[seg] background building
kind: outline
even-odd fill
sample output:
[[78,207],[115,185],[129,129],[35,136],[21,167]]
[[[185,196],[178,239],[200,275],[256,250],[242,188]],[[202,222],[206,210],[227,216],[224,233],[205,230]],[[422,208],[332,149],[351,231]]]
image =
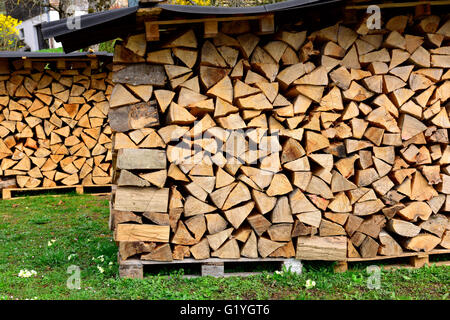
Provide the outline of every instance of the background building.
[[47,0],[43,1],[33,0],[26,0],[22,1],[20,6],[17,6],[17,2],[11,0],[7,0],[0,5],[0,12],[3,12],[19,20],[23,21],[19,28],[19,38],[27,45],[21,50],[32,51],[36,51],[44,49],[58,48],[62,45],[53,39],[43,39],[40,31],[42,23],[54,21],[70,16],[78,16],[93,12],[126,7],[128,6],[128,0],[106,0],[102,1],[92,0]]

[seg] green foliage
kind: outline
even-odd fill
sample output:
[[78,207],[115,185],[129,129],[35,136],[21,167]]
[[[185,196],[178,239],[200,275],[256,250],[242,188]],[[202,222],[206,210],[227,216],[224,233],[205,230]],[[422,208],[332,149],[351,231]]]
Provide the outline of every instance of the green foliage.
[[57,53],[63,53],[64,51],[62,47],[60,48],[54,48],[44,49],[38,50],[38,52],[42,52]]
[[111,53],[114,53],[114,48],[116,40],[111,40],[99,44],[99,51],[103,51]]
[[[73,194],[59,197],[45,196],[0,201],[0,300],[19,299],[221,299],[396,299],[437,299],[449,300],[449,267],[432,266],[419,269],[401,269],[381,272],[381,289],[369,290],[366,284],[368,277],[365,265],[357,265],[351,271],[337,274],[333,273],[333,264],[324,262],[304,262],[304,271],[300,276],[286,269],[273,273],[265,271],[261,274],[242,278],[238,277],[218,278],[208,277],[187,279],[182,277],[185,272],[181,269],[168,269],[153,275],[146,274],[143,280],[118,278],[117,248],[111,237],[112,233],[108,228],[109,207],[107,198]],[[81,290],[68,290],[66,283],[69,276],[67,270],[70,265],[79,266],[81,271]],[[21,269],[35,270],[38,274],[28,278],[17,277]],[[316,284],[307,288],[308,281]],[[260,263],[260,272],[264,269]]]

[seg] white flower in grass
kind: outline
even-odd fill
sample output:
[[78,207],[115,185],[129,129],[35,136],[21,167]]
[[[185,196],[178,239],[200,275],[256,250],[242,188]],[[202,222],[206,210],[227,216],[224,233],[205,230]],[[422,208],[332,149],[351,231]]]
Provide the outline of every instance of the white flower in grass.
[[18,275],[18,277],[24,278],[28,278],[34,275],[37,275],[37,272],[34,270],[30,270],[32,271],[25,269],[23,270],[21,269]]
[[75,258],[76,256],[77,258],[77,254],[70,254],[68,257],[68,259],[69,261]]
[[97,269],[98,269],[100,273],[104,273],[104,270],[101,266],[97,265]]
[[102,262],[104,262],[105,258],[104,260],[104,255],[101,255],[96,258],[98,259]]
[[49,241],[48,240],[47,246],[48,244],[48,247],[52,246],[56,241],[57,240],[53,239]]
[[314,287],[315,287],[316,283],[316,282],[310,279],[308,279],[305,284],[306,289],[310,289]]

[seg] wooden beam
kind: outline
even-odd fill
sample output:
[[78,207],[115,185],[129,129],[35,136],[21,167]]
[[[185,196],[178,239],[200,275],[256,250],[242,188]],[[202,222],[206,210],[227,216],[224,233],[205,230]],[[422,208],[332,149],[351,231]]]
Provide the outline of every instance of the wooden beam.
[[274,32],[274,14],[264,15],[254,15],[250,16],[242,15],[238,16],[220,17],[189,19],[179,19],[158,21],[158,20],[145,21],[146,37],[147,41],[159,41],[159,26],[164,25],[191,24],[194,23],[204,23],[205,29],[205,38],[212,38],[218,33],[218,23],[221,22],[238,21],[259,20],[259,34],[269,34]]
[[379,256],[368,258],[348,258],[344,261],[352,262],[371,261],[378,260],[382,260],[407,257],[419,256],[423,256],[424,254],[428,255],[437,254],[449,254],[450,250],[446,249],[435,249],[426,253],[422,252],[405,252],[400,255],[392,256]]
[[218,17],[205,18],[189,19],[180,19],[168,20],[156,21],[158,20],[150,21],[146,21],[146,24],[169,25],[179,24],[202,23],[210,21],[224,22],[229,21],[255,20],[259,20],[262,18],[268,16],[266,15],[253,15],[249,16],[243,15],[238,15],[240,16]]

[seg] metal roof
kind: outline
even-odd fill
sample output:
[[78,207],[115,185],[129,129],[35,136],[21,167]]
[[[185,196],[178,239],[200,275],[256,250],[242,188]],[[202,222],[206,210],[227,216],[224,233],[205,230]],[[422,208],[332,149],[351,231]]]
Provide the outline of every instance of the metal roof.
[[104,52],[78,52],[66,53],[44,52],[36,52],[14,51],[0,51],[0,59],[4,58],[13,59],[27,58],[34,59],[43,59],[74,58],[82,58],[101,57],[105,57],[110,58],[114,55],[112,53]]
[[42,23],[42,34],[46,39],[52,37],[56,37],[75,32],[79,30],[70,27],[71,22],[74,19],[80,18],[80,25],[81,29],[86,29],[100,24],[104,24],[112,21],[113,23],[119,19],[135,14],[139,7],[135,6],[130,8],[123,8],[89,14],[88,14],[73,18],[67,18],[47,23],[45,22]]
[[96,44],[117,38],[127,34],[135,29],[136,19],[135,15],[138,9],[137,5],[136,7],[116,9],[103,12],[89,14],[78,17],[80,22],[80,29],[72,28],[70,18],[63,19],[48,23],[42,23],[41,30],[43,37],[46,39],[54,37],[57,42],[62,42],[63,46],[65,52],[70,52]]
[[258,6],[238,7],[229,7],[207,6],[184,5],[158,4],[154,6],[163,9],[163,11],[197,15],[223,15],[246,14],[260,14],[284,11],[287,10],[293,10],[307,7],[313,5],[319,5],[334,2],[340,2],[340,0],[336,0],[332,1],[328,0],[291,0],[287,1]]
[[164,16],[171,17],[175,14],[179,14],[186,18],[195,18],[203,15],[206,16],[216,15],[225,16],[248,14],[248,15],[270,13],[281,14],[314,6],[343,2],[345,0],[290,0],[288,1],[259,6],[247,7],[227,7],[205,6],[181,5],[173,5],[161,3],[149,3],[129,8],[123,8],[80,16],[80,28],[74,28],[71,25],[73,18],[64,19],[48,23],[43,23],[41,31],[44,38],[49,38],[54,37],[56,41],[62,42],[65,52],[69,52],[95,44],[125,36],[136,31],[136,13],[140,7],[149,8],[155,8],[161,10],[160,16]]

